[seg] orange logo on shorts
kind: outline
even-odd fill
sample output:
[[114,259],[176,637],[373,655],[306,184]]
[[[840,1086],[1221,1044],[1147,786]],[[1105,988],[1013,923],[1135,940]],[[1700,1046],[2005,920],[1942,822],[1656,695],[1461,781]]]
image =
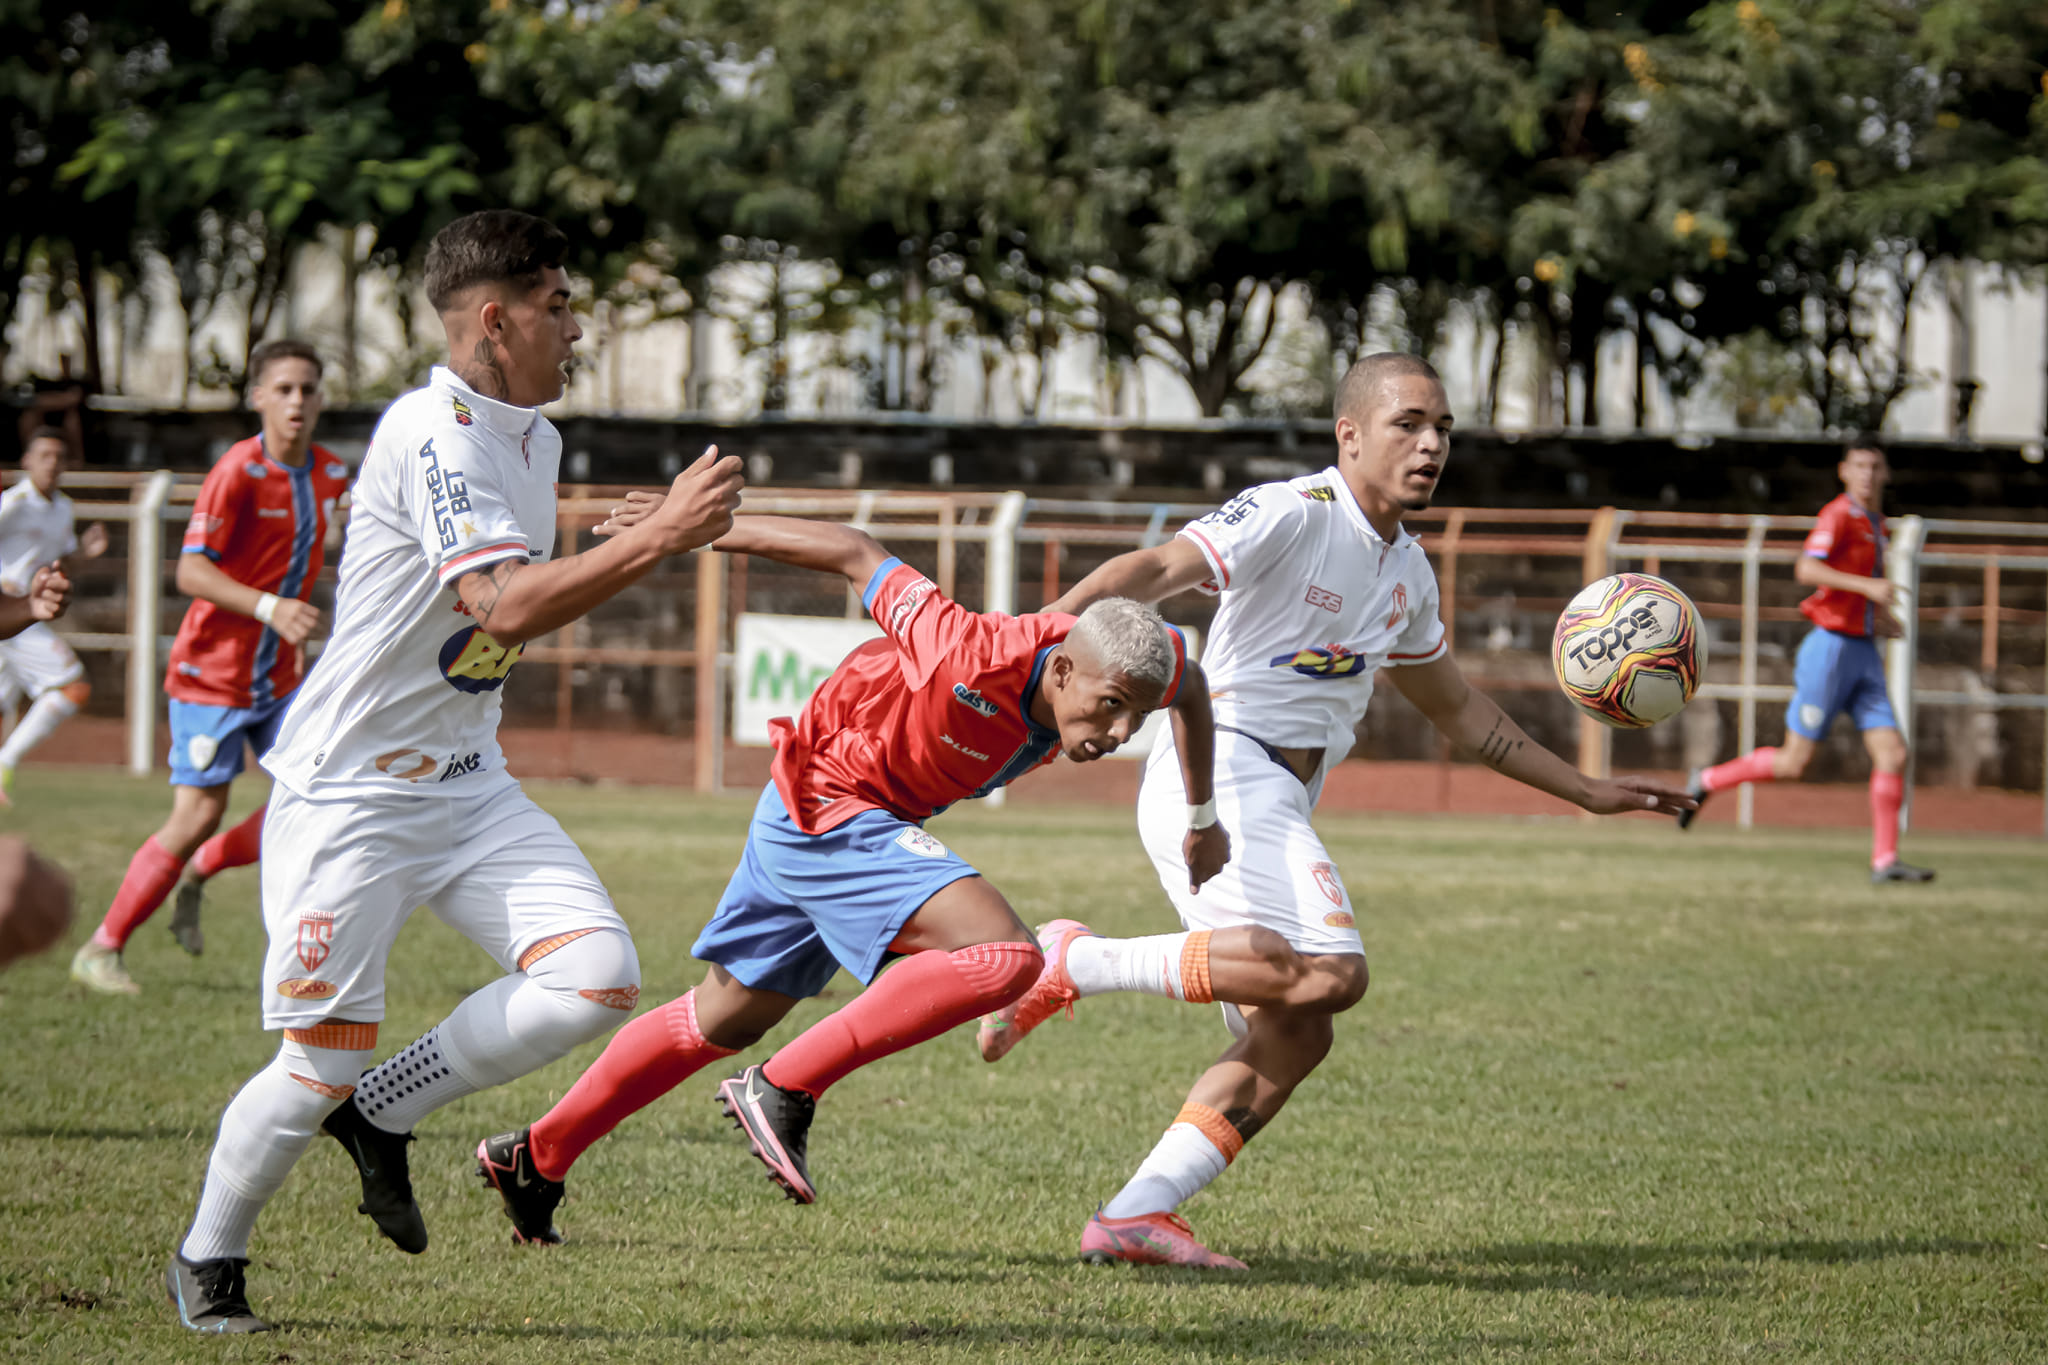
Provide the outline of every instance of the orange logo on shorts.
[[330,953],[333,934],[333,917],[330,912],[306,912],[300,917],[298,928],[297,955],[307,971],[317,971]]
[[640,989],[637,985],[619,988],[597,989],[584,989],[577,992],[583,997],[604,1006],[624,1011],[630,1011],[637,1005]]
[[340,988],[333,983],[306,978],[283,980],[277,987],[278,993],[289,998],[304,1000],[317,1000],[330,998],[338,994]]
[[1327,926],[1348,928],[1354,927],[1355,921],[1353,915],[1347,912],[1335,911],[1325,915],[1323,921]]
[[1309,864],[1309,869],[1318,887],[1331,903],[1342,906],[1345,898],[1343,885],[1334,864],[1326,861],[1320,861]]

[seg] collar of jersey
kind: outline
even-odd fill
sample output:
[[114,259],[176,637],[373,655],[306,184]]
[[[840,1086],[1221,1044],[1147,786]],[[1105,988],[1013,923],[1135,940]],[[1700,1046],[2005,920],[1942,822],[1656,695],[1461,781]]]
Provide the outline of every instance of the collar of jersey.
[[536,409],[515,406],[478,393],[449,368],[437,365],[431,372],[430,383],[435,387],[447,390],[461,397],[479,419],[492,429],[516,435],[523,435],[531,429],[538,414]]
[[255,439],[258,445],[259,459],[291,477],[310,479],[316,457],[315,448],[309,443],[304,461],[298,466],[289,466],[269,455],[266,438],[259,432]]
[[1031,713],[1045,667],[1050,655],[1058,646],[1054,644],[1040,649],[1036,656],[1021,698],[1020,713],[1033,739],[1055,741],[1059,738],[1056,729],[1047,729],[1036,722]]
[[1336,500],[1346,514],[1371,542],[1383,544],[1390,548],[1400,548],[1414,539],[1403,527],[1391,541],[1383,540],[1364,513],[1354,494],[1336,466],[1331,465],[1323,472],[1335,486],[1340,495]]

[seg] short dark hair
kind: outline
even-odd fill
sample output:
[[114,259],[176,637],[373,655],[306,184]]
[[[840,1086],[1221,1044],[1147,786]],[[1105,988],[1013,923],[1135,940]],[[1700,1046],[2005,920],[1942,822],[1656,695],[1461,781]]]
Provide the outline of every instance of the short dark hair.
[[1428,361],[1421,356],[1398,352],[1380,352],[1360,359],[1349,368],[1340,382],[1334,405],[1334,415],[1340,417],[1361,412],[1377,388],[1384,380],[1397,376],[1417,376],[1441,383],[1440,375]]
[[24,454],[36,441],[53,440],[63,445],[68,455],[71,440],[68,435],[61,427],[45,424],[37,427],[30,433],[23,446]]
[[1845,442],[1842,448],[1840,459],[1846,461],[1850,454],[1859,450],[1871,451],[1889,463],[1888,452],[1877,440],[1861,433],[1854,433]]
[[454,220],[435,235],[426,257],[424,285],[430,302],[437,312],[446,312],[458,296],[476,285],[512,282],[532,289],[545,269],[561,266],[569,246],[567,236],[546,220],[515,210],[500,209],[476,212]]
[[252,387],[261,383],[266,367],[277,360],[300,359],[312,364],[318,377],[324,376],[324,365],[318,351],[308,343],[293,339],[281,338],[261,342],[249,353],[247,383]]

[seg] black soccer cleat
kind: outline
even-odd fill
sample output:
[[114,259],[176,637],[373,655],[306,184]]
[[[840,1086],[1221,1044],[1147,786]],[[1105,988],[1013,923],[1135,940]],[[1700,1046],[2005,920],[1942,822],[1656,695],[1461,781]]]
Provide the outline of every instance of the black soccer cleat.
[[220,1258],[197,1262],[187,1261],[181,1254],[175,1255],[166,1272],[166,1287],[183,1326],[196,1332],[224,1335],[274,1331],[274,1326],[255,1316],[247,1301],[244,1270],[248,1258]]
[[553,1214],[566,1192],[565,1184],[539,1174],[531,1153],[530,1129],[522,1129],[483,1139],[477,1150],[477,1171],[484,1181],[500,1193],[506,1214],[513,1224],[515,1243],[558,1245],[565,1239],[553,1225]]
[[369,1121],[351,1099],[343,1101],[323,1122],[322,1128],[337,1140],[353,1160],[360,1175],[363,1197],[357,1211],[372,1218],[381,1233],[402,1250],[417,1255],[428,1249],[428,1233],[410,1183],[406,1147],[414,1140],[413,1135],[388,1133]]
[[195,957],[203,954],[204,940],[200,924],[204,883],[188,877],[180,881],[177,887],[169,930],[181,949]]
[[1703,770],[1695,768],[1689,773],[1685,787],[1686,794],[1696,800],[1697,808],[1690,810],[1679,810],[1675,815],[1677,826],[1681,831],[1687,830],[1712,793],[1705,789],[1701,780]]
[[717,1096],[725,1113],[746,1136],[754,1155],[766,1166],[769,1175],[794,1203],[809,1204],[816,1201],[816,1191],[808,1175],[806,1161],[807,1134],[815,1112],[815,1098],[805,1093],[783,1089],[766,1080],[762,1065],[750,1066],[720,1085]]
[[1872,867],[1871,880],[1873,884],[1900,883],[1923,883],[1935,880],[1935,871],[1896,860],[1882,867]]

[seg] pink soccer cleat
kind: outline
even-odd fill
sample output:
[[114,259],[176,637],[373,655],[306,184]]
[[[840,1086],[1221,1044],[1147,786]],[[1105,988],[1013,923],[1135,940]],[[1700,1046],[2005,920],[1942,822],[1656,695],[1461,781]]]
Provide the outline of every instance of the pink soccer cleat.
[[1063,1007],[1071,1018],[1073,1004],[1079,997],[1065,966],[1066,953],[1074,937],[1094,935],[1092,929],[1079,921],[1057,918],[1037,927],[1038,942],[1046,962],[1036,982],[1019,998],[999,1011],[983,1016],[976,1040],[985,1063],[998,1061],[1031,1031]]
[[1171,1265],[1227,1270],[1248,1270],[1248,1266],[1239,1260],[1210,1250],[1194,1239],[1190,1225],[1176,1212],[1159,1212],[1127,1218],[1107,1218],[1098,1210],[1085,1227],[1081,1243],[1081,1260],[1087,1264],[1105,1265],[1120,1261],[1138,1264]]

